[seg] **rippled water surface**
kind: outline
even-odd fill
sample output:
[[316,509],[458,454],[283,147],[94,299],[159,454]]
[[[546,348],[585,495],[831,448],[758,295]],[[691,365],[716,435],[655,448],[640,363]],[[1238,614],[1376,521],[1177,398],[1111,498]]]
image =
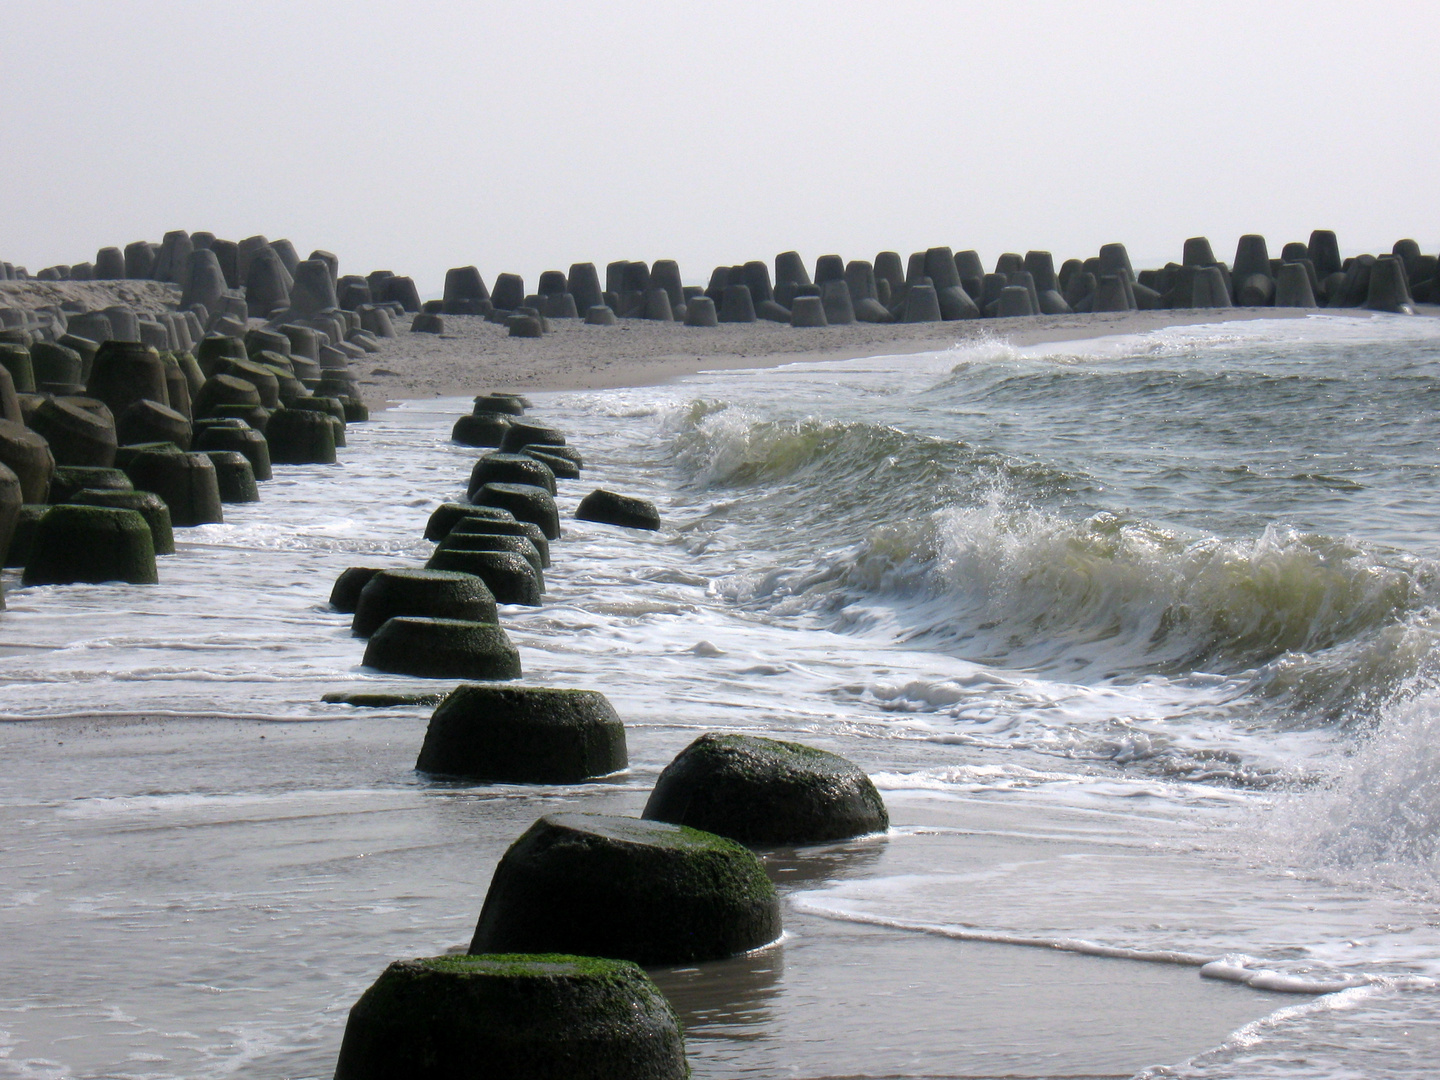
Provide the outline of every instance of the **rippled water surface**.
[[[1440,724],[1436,690],[1440,332],[1428,318],[1320,318],[1212,326],[1018,351],[1000,342],[929,354],[699,376],[662,388],[532,396],[535,415],[564,429],[588,462],[582,481],[561,483],[565,538],[555,544],[544,607],[501,612],[531,682],[603,688],[630,727],[631,772],[571,791],[436,786],[411,771],[427,710],[364,712],[319,701],[331,689],[434,689],[359,667],[363,647],[326,603],[333,578],[348,565],[420,565],[429,510],[461,494],[476,452],[446,440],[463,400],[411,403],[353,427],[339,466],[277,469],[259,504],[226,508],[226,524],[182,531],[156,586],[8,588],[0,635],[0,740],[5,752],[0,926],[9,941],[0,1007],[0,1076],[322,1076],[331,1068],[346,1008],[388,959],[463,945],[496,858],[536,814],[562,805],[636,813],[657,771],[701,729],[791,736],[848,754],[870,770],[897,820],[891,837],[772,862],[793,936],[771,953],[720,973],[657,972],[689,1021],[697,1075],[938,1075],[1421,1076],[1439,1048],[1440,939],[1434,927]],[[579,497],[598,485],[654,499],[666,525],[653,535],[568,520]],[[852,1042],[867,981],[844,974],[860,955],[914,975],[875,999],[903,1038]],[[1101,997],[1118,1011],[1072,1032],[1061,1022]],[[989,1021],[967,1030],[960,999],[987,1002]]]

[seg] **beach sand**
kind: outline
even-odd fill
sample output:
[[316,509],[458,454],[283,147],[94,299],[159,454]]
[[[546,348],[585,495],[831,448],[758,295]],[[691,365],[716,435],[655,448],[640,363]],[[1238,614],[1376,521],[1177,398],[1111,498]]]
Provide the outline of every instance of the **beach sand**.
[[612,327],[588,326],[576,320],[551,320],[552,333],[540,339],[510,338],[505,328],[474,316],[444,316],[444,334],[411,333],[403,327],[381,352],[353,362],[371,407],[388,400],[469,395],[488,390],[582,390],[654,385],[701,371],[772,367],[788,363],[922,352],[990,338],[1022,345],[1144,332],[1168,327],[1238,320],[1302,317],[1314,313],[1303,309],[1235,308],[1089,314],[934,323],[868,324],[801,329],[767,321],[694,329],[677,324],[624,319]]

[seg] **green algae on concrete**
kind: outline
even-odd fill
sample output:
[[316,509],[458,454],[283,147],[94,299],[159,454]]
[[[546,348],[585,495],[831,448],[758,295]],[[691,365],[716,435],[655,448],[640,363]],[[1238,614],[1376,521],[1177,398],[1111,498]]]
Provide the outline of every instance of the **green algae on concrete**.
[[559,954],[427,957],[392,963],[351,1009],[335,1073],[336,1080],[436,1080],[482,1076],[490,1080],[679,1080],[689,1075],[679,1022],[665,998],[637,965],[620,961]]
[[471,944],[471,952],[561,951],[631,960],[644,964],[676,964],[718,959],[755,949],[778,938],[782,928],[778,898],[757,857],[740,844],[696,829],[633,818],[558,812],[540,818],[506,852],[495,872]]

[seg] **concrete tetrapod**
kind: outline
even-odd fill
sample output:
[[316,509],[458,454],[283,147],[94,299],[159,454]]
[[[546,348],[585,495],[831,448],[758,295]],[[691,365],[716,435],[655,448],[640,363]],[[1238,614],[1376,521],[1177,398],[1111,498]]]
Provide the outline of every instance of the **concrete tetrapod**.
[[0,463],[9,467],[18,478],[26,504],[46,503],[50,484],[55,468],[54,458],[48,445],[43,437],[16,421],[0,420]]
[[373,577],[384,569],[379,567],[349,567],[338,575],[332,589],[329,600],[331,607],[339,613],[354,613],[363,589]]
[[519,521],[528,521],[540,527],[548,540],[558,539],[560,532],[558,510],[550,493],[543,488],[527,484],[487,483],[471,498],[475,505],[496,507],[507,510]]
[[336,464],[336,430],[329,413],[305,409],[280,409],[272,414],[264,430],[272,463],[291,465],[318,464]]
[[87,395],[104,402],[116,418],[137,400],[146,399],[168,406],[169,400],[164,365],[157,350],[141,344],[111,340],[102,343],[97,351],[86,391]]
[[273,474],[270,461],[268,443],[265,437],[239,418],[214,419],[196,433],[193,448],[199,452],[232,451],[244,455],[249,462],[254,479],[261,482],[270,480]]
[[1296,262],[1282,265],[1277,279],[1275,297],[1275,307],[1316,308],[1317,304],[1314,293],[1309,269],[1304,264]]
[[178,527],[191,527],[212,523],[223,523],[223,517],[218,480],[214,465],[206,454],[147,450],[138,454],[124,469],[136,489],[156,493],[170,509],[173,524]]
[[843,757],[800,744],[750,736],[706,733],[694,741],[668,765],[657,780],[642,817],[710,831],[748,845],[773,846],[818,843],[885,831],[890,826],[886,806],[866,773]]
[[122,445],[161,441],[173,443],[182,450],[189,450],[192,442],[192,429],[190,421],[181,413],[155,401],[142,399],[133,403],[116,418],[115,429],[117,442]]
[[431,716],[416,766],[419,771],[491,782],[572,784],[623,770],[628,764],[624,725],[605,696],[595,691],[530,687],[503,687],[465,684],[455,689]]
[[[543,592],[543,570],[546,564],[540,551],[528,536],[522,534],[518,530],[525,527],[536,528],[527,524],[515,523],[516,532],[493,531],[488,525],[480,530],[459,527],[463,522],[441,541],[432,555],[432,562],[443,552],[509,552],[523,557],[532,567]],[[462,560],[452,568],[463,572],[475,572],[468,569]],[[436,561],[436,568],[453,569]]]
[[212,450],[204,452],[214,466],[221,502],[234,504],[260,501],[255,475],[248,459],[237,451]]
[[[9,551],[23,507],[23,496],[18,478],[8,467],[0,464],[0,559]],[[3,592],[0,592],[0,609],[3,609]]]
[[547,465],[524,453],[492,453],[481,456],[475,463],[471,472],[467,489],[467,498],[472,498],[485,484],[490,482],[528,484],[543,487],[553,496],[556,492],[556,477]]
[[[459,535],[481,535],[523,537],[529,541],[539,554],[541,570],[550,566],[549,543],[540,527],[532,523],[515,521],[507,512],[489,508],[471,507],[469,513],[454,523],[447,536]],[[506,518],[502,520],[478,516],[487,512],[506,513]]]
[[558,812],[541,817],[507,851],[495,870],[470,948],[471,953],[554,950],[632,960],[642,964],[677,964],[719,959],[754,949],[775,940],[783,930],[778,898],[758,859],[746,847],[709,833],[680,826],[625,817]]
[[790,325],[799,328],[817,328],[829,326],[822,298],[817,296],[796,296],[792,303]]
[[114,462],[117,445],[115,425],[108,415],[99,415],[70,401],[52,398],[44,401],[35,412],[31,425],[33,431],[47,441],[58,465],[110,467]]
[[353,636],[369,637],[394,616],[413,616],[450,619],[497,624],[496,598],[477,576],[434,569],[387,569],[369,573],[361,568],[355,568],[368,575],[355,600],[351,627]]
[[153,584],[158,582],[152,533],[144,518],[135,510],[64,504],[50,508],[38,521],[22,581],[27,586],[120,581],[131,584]]
[[578,479],[580,475],[580,467],[571,457],[563,457],[553,451],[565,448],[557,448],[528,445],[521,452],[545,465],[556,479]]
[[541,606],[544,587],[541,571],[526,556],[512,551],[494,550],[471,550],[451,543],[448,536],[426,562],[426,569],[438,571],[450,571],[474,576],[485,584],[497,602],[527,606]]
[[69,501],[75,505],[98,506],[134,510],[144,518],[150,530],[156,556],[175,554],[175,548],[172,523],[168,506],[157,494],[143,491],[87,488],[77,492]]
[[350,1010],[334,1080],[445,1080],[482,1076],[489,1080],[684,1080],[689,1074],[679,1023],[665,998],[640,968],[629,962],[556,954],[427,957],[392,963]]
[[437,542],[450,532],[465,517],[477,517],[514,523],[515,518],[508,510],[492,507],[477,507],[461,503],[448,502],[439,506],[429,515],[424,533],[424,539]]
[[511,420],[506,416],[497,412],[477,412],[459,417],[452,428],[451,441],[461,445],[476,447],[499,447],[503,442],[505,435],[511,424]]
[[127,491],[134,490],[132,483],[121,469],[86,466],[58,466],[52,475],[48,500],[53,504],[72,501],[74,495],[85,489]]
[[627,496],[597,488],[583,499],[574,514],[577,519],[597,522],[644,530],[658,530],[661,526],[660,514],[652,502],[637,497]]
[[429,678],[501,680],[521,677],[519,654],[499,626],[488,623],[452,619],[397,616],[386,621],[370,638],[364,654],[363,664],[383,672]]
[[516,453],[527,445],[546,445],[562,447],[566,445],[566,438],[563,432],[555,428],[518,421],[512,421],[502,440],[500,450],[506,453]]

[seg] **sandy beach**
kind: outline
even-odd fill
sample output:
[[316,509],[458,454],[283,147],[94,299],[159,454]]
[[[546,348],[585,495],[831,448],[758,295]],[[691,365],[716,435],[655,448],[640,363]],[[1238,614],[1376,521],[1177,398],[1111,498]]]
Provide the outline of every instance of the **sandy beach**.
[[789,363],[923,352],[988,338],[1002,339],[1019,346],[1151,331],[1173,326],[1256,319],[1299,318],[1315,312],[1301,309],[1234,308],[1226,309],[1104,313],[955,322],[836,326],[803,330],[767,321],[702,328],[630,319],[611,327],[590,326],[576,320],[551,320],[551,333],[540,339],[509,338],[506,328],[478,317],[446,316],[443,335],[413,334],[403,329],[380,353],[354,363],[373,406],[383,401],[473,394],[487,389],[548,390],[608,389],[659,384],[701,371],[772,367]]

